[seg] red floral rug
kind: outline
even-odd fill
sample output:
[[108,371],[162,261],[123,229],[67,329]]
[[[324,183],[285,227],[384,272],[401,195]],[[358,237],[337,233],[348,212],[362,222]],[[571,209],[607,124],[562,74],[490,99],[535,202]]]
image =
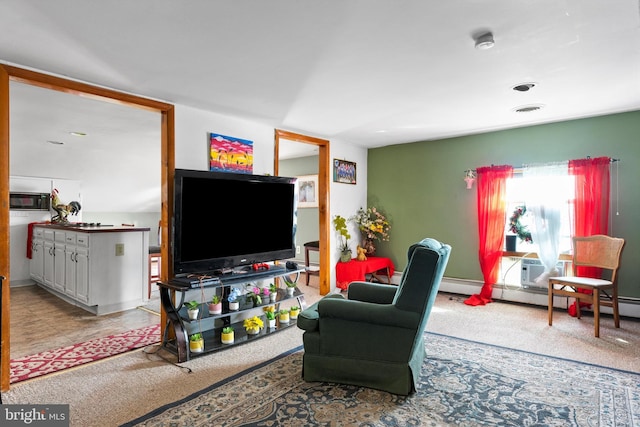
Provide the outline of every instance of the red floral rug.
[[160,342],[160,325],[157,324],[81,343],[53,350],[10,360],[10,383],[15,383],[85,364]]

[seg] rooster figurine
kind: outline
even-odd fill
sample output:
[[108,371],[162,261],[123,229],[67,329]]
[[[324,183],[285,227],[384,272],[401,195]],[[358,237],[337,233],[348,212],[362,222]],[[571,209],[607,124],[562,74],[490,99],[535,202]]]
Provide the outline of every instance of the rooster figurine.
[[52,223],[68,223],[67,215],[76,215],[81,209],[80,203],[76,201],[72,201],[68,204],[63,204],[59,198],[57,189],[53,189],[51,196],[51,207],[58,213],[52,217]]

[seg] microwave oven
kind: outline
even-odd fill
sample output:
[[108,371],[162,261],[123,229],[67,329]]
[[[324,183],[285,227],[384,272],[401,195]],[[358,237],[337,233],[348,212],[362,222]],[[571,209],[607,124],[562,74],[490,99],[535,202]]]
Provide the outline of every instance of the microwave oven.
[[10,210],[34,210],[49,211],[50,207],[50,195],[46,193],[12,192],[10,192]]

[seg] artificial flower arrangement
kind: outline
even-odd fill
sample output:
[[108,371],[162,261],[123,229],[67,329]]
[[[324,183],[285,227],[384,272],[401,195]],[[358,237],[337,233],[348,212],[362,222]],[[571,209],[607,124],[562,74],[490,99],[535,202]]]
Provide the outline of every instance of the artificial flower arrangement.
[[366,240],[372,240],[389,241],[390,224],[385,215],[375,207],[369,207],[365,210],[364,208],[360,208],[354,217],[350,218],[350,219],[354,220],[362,234],[362,238]]
[[227,299],[229,303],[229,310],[234,311],[239,309],[239,303],[238,299],[241,295],[241,290],[237,288],[231,288],[230,292],[227,298]]
[[253,316],[253,317],[245,319],[243,322],[243,325],[248,333],[252,333],[255,334],[259,332],[259,330],[263,328],[264,324],[261,318],[257,316]]
[[344,254],[351,251],[349,244],[349,239],[352,237],[348,231],[346,223],[347,223],[347,219],[346,219],[340,215],[336,215],[333,220],[334,228],[338,233],[342,237],[340,242],[339,247],[340,252]]
[[271,294],[277,293],[277,286],[273,283],[272,282],[269,286],[269,290]]
[[266,287],[265,287],[261,289],[261,296],[264,301],[268,300],[270,295],[270,289]]
[[252,302],[254,306],[258,306],[262,304],[261,291],[261,289],[257,287],[253,287],[251,291],[247,293],[246,297],[248,302]]
[[509,230],[520,238],[523,242],[533,243],[531,232],[527,231],[527,226],[521,224],[520,219],[526,212],[526,206],[517,206],[509,220]]

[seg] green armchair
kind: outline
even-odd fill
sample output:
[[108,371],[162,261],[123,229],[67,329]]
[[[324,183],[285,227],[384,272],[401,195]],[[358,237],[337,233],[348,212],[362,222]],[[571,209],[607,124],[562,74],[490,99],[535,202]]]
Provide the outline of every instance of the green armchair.
[[305,331],[303,335],[304,352],[303,361],[303,377],[305,381],[331,382],[356,385],[383,390],[394,394],[407,395],[416,390],[422,364],[426,355],[424,340],[425,327],[450,255],[451,247],[436,240],[427,238],[411,246],[408,252],[408,263],[398,287],[366,282],[354,282],[349,285],[347,298],[339,294],[330,294],[302,312],[298,317],[297,326]]

